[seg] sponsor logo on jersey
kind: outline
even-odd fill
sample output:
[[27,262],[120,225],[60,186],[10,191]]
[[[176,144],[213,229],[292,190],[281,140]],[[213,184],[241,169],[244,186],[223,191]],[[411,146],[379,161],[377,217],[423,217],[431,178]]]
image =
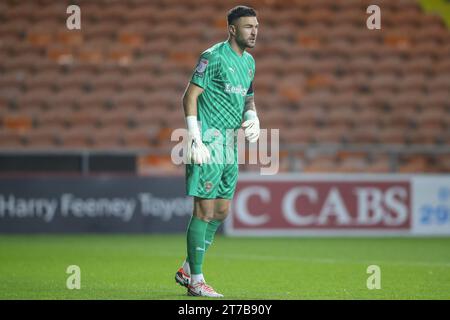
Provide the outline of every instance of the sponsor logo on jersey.
[[248,90],[249,89],[247,89],[243,87],[239,84],[238,86],[233,86],[230,84],[225,84],[225,90],[224,90],[226,93],[239,94],[243,96],[245,96]]

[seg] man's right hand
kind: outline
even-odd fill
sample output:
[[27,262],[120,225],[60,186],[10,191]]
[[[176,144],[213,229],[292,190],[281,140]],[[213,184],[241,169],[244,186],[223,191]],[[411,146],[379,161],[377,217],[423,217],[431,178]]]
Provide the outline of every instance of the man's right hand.
[[189,140],[188,145],[187,155],[188,163],[199,164],[199,165],[206,164],[210,159],[210,153],[206,146],[203,143],[199,137],[190,136]]
[[192,163],[201,165],[207,163],[210,159],[210,153],[206,146],[202,143],[201,135],[196,116],[188,115],[190,116],[186,116],[186,120],[188,132],[188,137],[189,137],[188,141],[187,152],[187,163],[191,164]]

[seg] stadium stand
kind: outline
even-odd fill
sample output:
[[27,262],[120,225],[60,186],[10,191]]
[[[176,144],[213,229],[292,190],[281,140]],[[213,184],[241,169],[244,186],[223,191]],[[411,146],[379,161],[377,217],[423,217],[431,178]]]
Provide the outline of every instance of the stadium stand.
[[[440,15],[423,12],[420,3],[412,0],[384,1],[282,0],[244,1],[257,9],[261,26],[257,46],[251,52],[256,60],[255,97],[263,128],[280,128],[282,171],[326,172],[450,172],[450,33]],[[166,158],[175,142],[170,141],[171,130],[184,127],[181,96],[201,51],[226,38],[225,11],[240,1],[172,0],[76,1],[82,11],[82,30],[66,30],[66,7],[74,2],[45,0],[27,1],[5,0],[0,5],[0,150],[56,151],[73,150],[118,150],[137,151],[142,157],[139,163],[153,167],[149,171],[182,172],[182,168],[172,165]],[[366,29],[366,7],[377,3],[382,9],[382,30]]]

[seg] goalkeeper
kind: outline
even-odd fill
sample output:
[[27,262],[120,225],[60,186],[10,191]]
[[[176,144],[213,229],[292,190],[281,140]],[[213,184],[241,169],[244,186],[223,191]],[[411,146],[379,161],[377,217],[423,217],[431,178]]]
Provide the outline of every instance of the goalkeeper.
[[[236,135],[226,135],[231,130],[234,134],[242,125],[247,141],[252,142],[258,141],[260,128],[254,102],[253,83],[255,71],[255,63],[253,57],[245,49],[255,47],[258,28],[258,23],[254,9],[243,6],[237,6],[229,11],[227,17],[229,37],[227,41],[218,43],[202,53],[183,98],[183,104],[189,137],[188,144],[186,171],[186,186],[187,194],[194,197],[194,206],[193,213],[187,229],[187,258],[175,276],[176,281],[187,288],[188,296],[224,297],[210,286],[206,284],[202,269],[205,254],[212,242],[216,231],[228,214],[231,200],[234,194],[238,176],[238,168]],[[223,148],[212,147],[220,143]],[[228,154],[234,154],[231,162]]]

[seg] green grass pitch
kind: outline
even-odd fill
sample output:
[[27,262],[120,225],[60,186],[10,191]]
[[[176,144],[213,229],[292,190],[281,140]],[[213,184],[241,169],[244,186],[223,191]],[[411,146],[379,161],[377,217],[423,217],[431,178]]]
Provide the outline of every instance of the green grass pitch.
[[[214,244],[207,253],[204,268],[205,278],[218,291],[224,294],[226,299],[450,299],[450,238],[232,238],[218,235]],[[186,296],[185,289],[175,283],[174,275],[184,256],[185,235],[0,235],[0,299],[200,299]],[[68,265],[78,265],[81,270],[81,288],[72,290],[66,289],[66,281],[69,276],[66,272]],[[368,290],[367,285],[368,265],[378,265],[381,269],[381,289]]]

